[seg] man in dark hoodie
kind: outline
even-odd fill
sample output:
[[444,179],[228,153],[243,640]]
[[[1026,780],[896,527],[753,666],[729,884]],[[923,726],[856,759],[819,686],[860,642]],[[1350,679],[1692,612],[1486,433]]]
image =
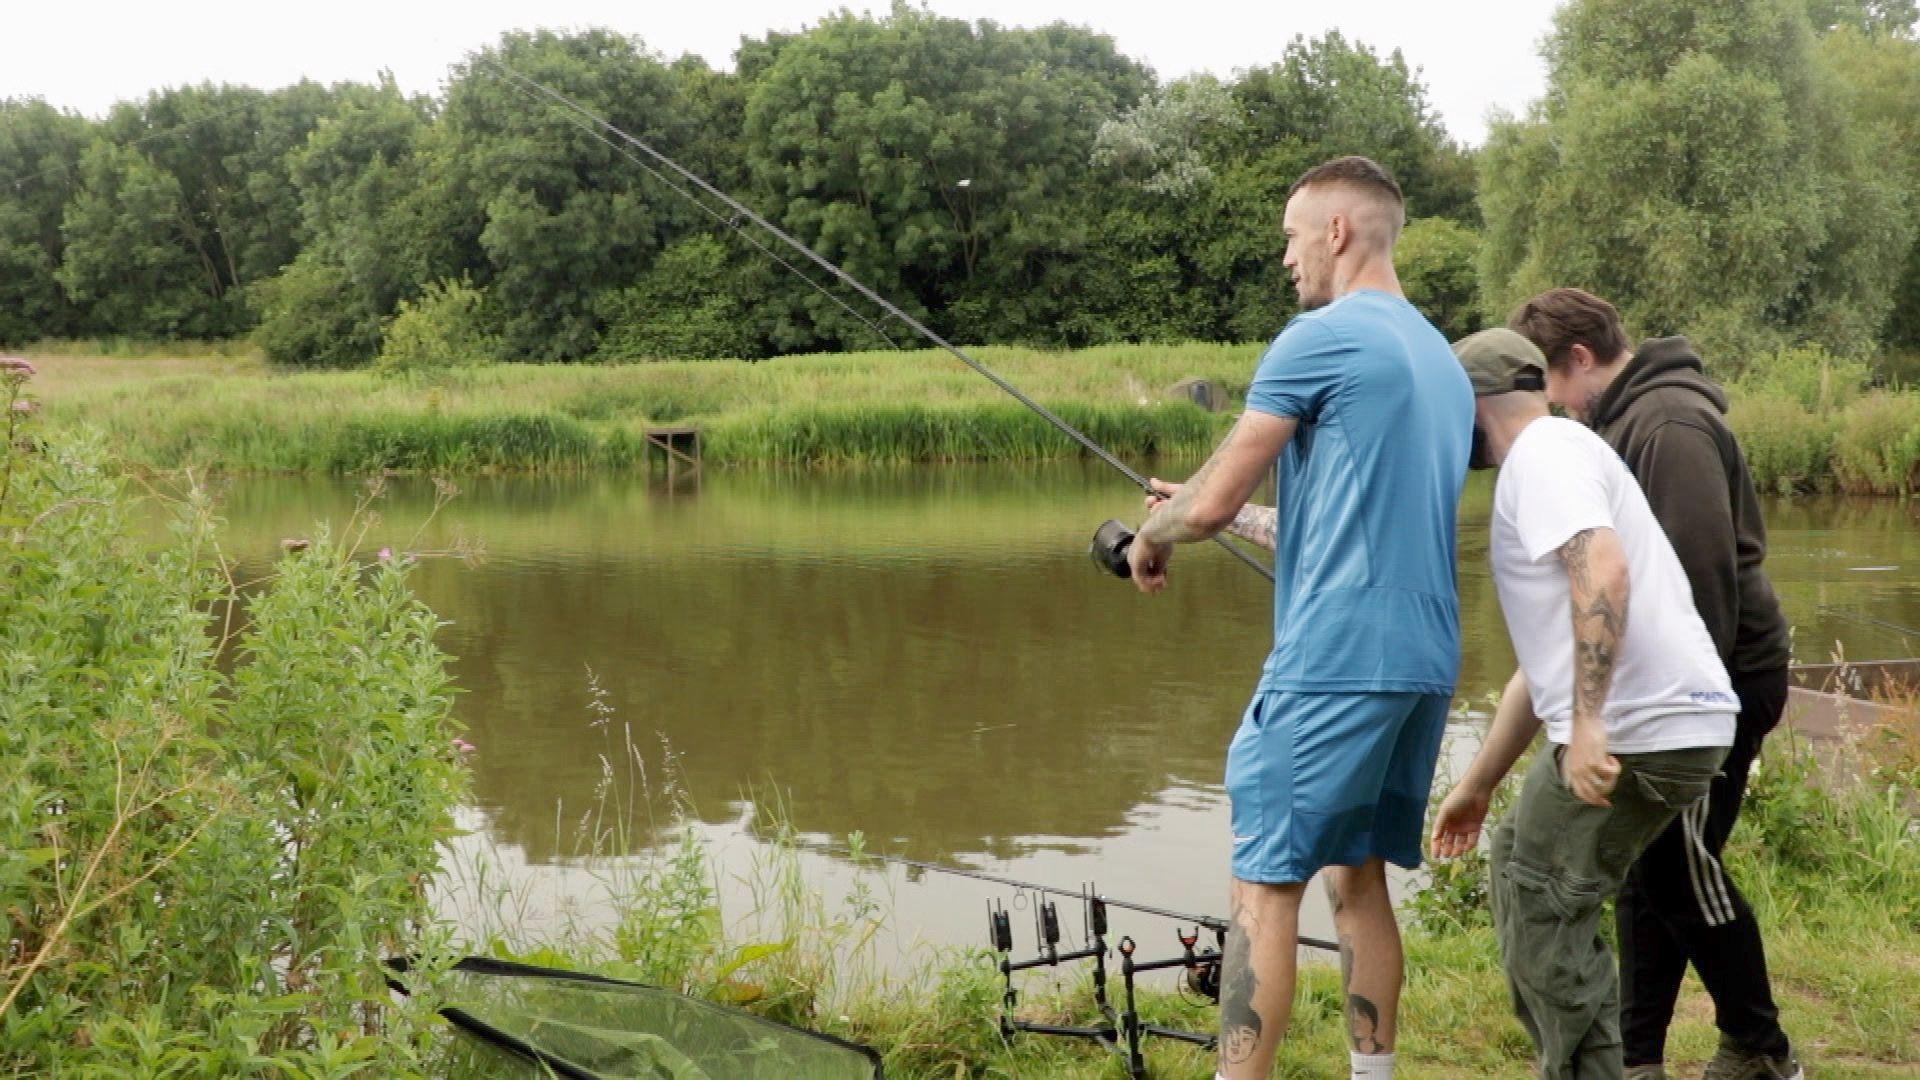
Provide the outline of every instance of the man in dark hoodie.
[[1763,566],[1766,533],[1755,489],[1738,444],[1724,421],[1727,399],[1685,337],[1652,338],[1633,351],[1615,307],[1577,288],[1542,293],[1516,310],[1509,325],[1539,347],[1548,361],[1548,400],[1589,426],[1619,453],[1642,488],[1689,578],[1695,605],[1727,668],[1740,705],[1734,743],[1707,798],[1684,814],[1641,854],[1618,898],[1624,1056],[1627,1080],[1663,1079],[1664,1042],[1687,964],[1691,961],[1714,1002],[1722,1044],[1705,1073],[1706,1080],[1785,1080],[1802,1077],[1772,998],[1760,931],[1751,909],[1718,860],[1741,806],[1752,762],[1765,735],[1777,725],[1785,708],[1790,634]]

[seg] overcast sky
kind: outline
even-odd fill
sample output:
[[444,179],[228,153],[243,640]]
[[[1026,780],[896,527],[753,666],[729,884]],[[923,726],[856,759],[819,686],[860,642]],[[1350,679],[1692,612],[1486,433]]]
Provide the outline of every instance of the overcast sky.
[[[387,68],[408,91],[437,92],[451,63],[510,29],[605,27],[636,36],[669,57],[690,51],[726,68],[741,37],[800,28],[842,5],[830,0],[518,0],[467,0],[461,3],[355,0],[0,0],[0,97],[36,96],[90,115],[159,87],[211,80],[271,88],[309,77],[325,82],[371,79]],[[1148,63],[1164,80],[1205,70],[1221,75],[1275,61],[1294,34],[1318,35],[1335,28],[1384,52],[1397,48],[1422,72],[1431,101],[1454,137],[1478,144],[1491,108],[1517,111],[1543,91],[1544,73],[1538,49],[1555,5],[1551,0],[1485,0],[1470,4],[1415,0],[1337,0],[1313,4],[1268,0],[932,0],[926,6],[943,15],[1023,26],[1063,20],[1110,34],[1122,52]],[[852,9],[886,11],[885,3],[851,2]]]

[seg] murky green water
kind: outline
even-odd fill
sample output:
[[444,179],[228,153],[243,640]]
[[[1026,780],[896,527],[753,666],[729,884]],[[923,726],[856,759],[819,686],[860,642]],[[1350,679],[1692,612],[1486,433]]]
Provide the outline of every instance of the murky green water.
[[[1181,551],[1167,592],[1151,599],[1096,571],[1084,552],[1093,528],[1107,516],[1138,520],[1138,499],[1107,471],[1068,465],[816,474],[709,474],[697,492],[668,493],[640,476],[466,478],[461,495],[422,531],[434,491],[427,482],[395,481],[366,544],[421,551],[480,544],[483,562],[426,558],[415,579],[419,592],[449,623],[441,642],[454,656],[475,771],[472,846],[527,890],[533,920],[569,908],[591,920],[593,875],[578,859],[577,824],[603,787],[683,796],[730,867],[755,857],[744,823],[751,805],[774,799],[804,835],[836,840],[858,830],[871,848],[1073,886],[1091,880],[1110,893],[1164,906],[1222,911],[1228,831],[1220,784],[1224,751],[1270,641],[1270,588],[1245,567],[1206,547]],[[1824,499],[1773,504],[1771,568],[1796,626],[1801,659],[1825,660],[1839,641],[1854,660],[1916,654],[1920,644],[1885,625],[1920,626],[1920,506]],[[355,482],[277,478],[240,481],[224,497],[233,548],[256,570],[317,520],[345,521],[360,489]],[[1461,576],[1466,636],[1461,695],[1472,707],[1503,682],[1513,663],[1484,561],[1488,488],[1480,477],[1463,508]],[[983,942],[981,903],[996,890],[936,877],[892,882],[900,941]],[[824,886],[844,885],[844,873],[825,857],[807,862]],[[634,813],[628,846],[648,843],[656,814]]]

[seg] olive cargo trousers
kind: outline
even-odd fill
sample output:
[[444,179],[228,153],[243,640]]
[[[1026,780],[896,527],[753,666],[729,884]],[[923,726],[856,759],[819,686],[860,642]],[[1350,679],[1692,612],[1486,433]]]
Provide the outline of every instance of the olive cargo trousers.
[[1608,808],[1585,804],[1564,786],[1560,772],[1561,747],[1550,744],[1537,753],[1517,805],[1495,831],[1491,843],[1491,907],[1515,1008],[1539,1052],[1543,1080],[1616,1080],[1624,1072],[1616,962],[1600,933],[1605,901],[1616,894],[1641,851],[1684,810],[1706,795],[1726,753],[1724,746],[1617,755],[1621,770]]

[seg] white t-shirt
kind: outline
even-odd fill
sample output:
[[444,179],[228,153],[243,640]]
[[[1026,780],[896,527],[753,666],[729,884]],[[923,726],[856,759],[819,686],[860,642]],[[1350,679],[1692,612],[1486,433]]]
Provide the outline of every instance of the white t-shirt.
[[1564,745],[1570,738],[1575,673],[1570,581],[1558,550],[1586,529],[1609,528],[1616,533],[1627,557],[1630,582],[1625,634],[1616,652],[1611,685],[1603,711],[1610,753],[1632,753],[1731,745],[1738,702],[1713,643],[1693,605],[1689,583],[1669,541],[1635,479],[1613,449],[1577,421],[1548,416],[1532,421],[1521,432],[1498,470],[1489,542],[1492,572],[1513,645],[1529,685],[1536,714],[1544,720],[1550,741]]

